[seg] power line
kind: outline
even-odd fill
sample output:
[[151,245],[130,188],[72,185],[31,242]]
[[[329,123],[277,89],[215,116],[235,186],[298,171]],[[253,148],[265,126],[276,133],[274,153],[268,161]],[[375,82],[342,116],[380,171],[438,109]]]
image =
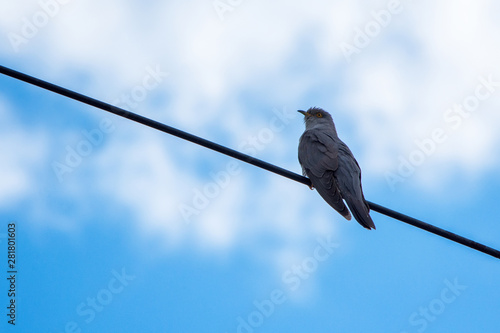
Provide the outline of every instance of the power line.
[[[28,75],[0,65],[0,73],[22,81],[70,98],[142,124],[144,125],[175,136],[240,160],[306,185],[310,186],[311,182],[308,178],[229,148],[172,127],[98,100]],[[371,209],[382,214],[458,243],[500,259],[500,251],[422,221],[392,210],[369,201],[368,202]]]

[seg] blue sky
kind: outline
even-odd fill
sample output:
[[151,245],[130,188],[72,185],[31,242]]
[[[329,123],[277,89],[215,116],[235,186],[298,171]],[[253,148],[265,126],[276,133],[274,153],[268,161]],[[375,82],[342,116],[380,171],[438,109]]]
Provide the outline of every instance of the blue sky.
[[[8,279],[0,283],[1,331],[37,332],[443,332],[498,331],[500,269],[498,260],[374,212],[375,232],[345,220],[305,186],[143,126],[0,75],[0,239],[3,276],[7,276],[7,232],[9,223],[16,224],[16,328],[6,322]],[[351,147],[362,169],[366,199],[500,249],[497,215],[500,158],[497,152],[500,97],[500,54],[498,4],[492,1],[351,1],[269,2],[257,1],[85,1],[30,1],[4,3],[0,12],[0,63],[214,141],[298,173],[297,146],[304,124],[296,110],[318,105],[332,114],[341,138]]]

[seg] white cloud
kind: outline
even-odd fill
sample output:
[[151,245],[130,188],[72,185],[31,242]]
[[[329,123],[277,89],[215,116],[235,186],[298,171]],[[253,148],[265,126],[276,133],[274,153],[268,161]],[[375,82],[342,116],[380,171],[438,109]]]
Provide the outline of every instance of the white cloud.
[[[146,9],[141,2],[73,2],[65,6],[18,54],[3,52],[4,56],[37,60],[25,65],[46,78],[110,101],[140,83],[147,65],[158,66],[172,74],[155,91],[169,96],[157,106],[157,118],[192,132],[222,137],[235,145],[267,124],[273,107],[297,108],[318,98],[346,108],[336,112],[352,112],[356,133],[349,133],[362,147],[357,155],[364,164],[363,173],[381,174],[397,164],[397,155],[407,155],[414,147],[413,140],[425,137],[435,126],[442,126],[442,113],[455,102],[462,100],[477,83],[477,76],[493,73],[500,79],[496,64],[500,54],[497,38],[500,28],[488,9],[492,2],[422,2],[409,4],[351,64],[347,64],[338,45],[352,37],[354,29],[371,19],[370,10],[384,8],[384,1],[290,3],[282,1],[270,3],[245,2],[220,21],[210,1],[177,3],[153,2]],[[200,216],[198,222],[186,227],[178,210],[178,203],[192,197],[191,189],[204,186],[205,180],[186,165],[204,162],[187,142],[174,148],[158,140],[161,136],[135,129],[128,133],[115,132],[104,148],[88,159],[94,182],[115,201],[131,210],[140,229],[147,234],[162,234],[172,246],[189,239],[206,248],[228,249],[249,235],[268,229],[284,238],[290,247],[327,230],[331,222],[321,214],[301,225],[300,217],[309,205],[307,195],[297,193],[297,188],[263,176],[264,183],[257,193],[245,175],[238,176]],[[499,105],[497,97],[489,101],[432,158],[435,168],[422,167],[423,179],[432,179],[436,186],[452,165],[461,165],[470,173],[499,162],[490,156],[499,137],[494,126],[499,116],[487,111]],[[22,152],[15,152],[4,144],[0,144],[3,153],[14,156],[2,171],[16,181],[3,184],[2,198],[26,195],[30,182],[37,182],[31,170],[19,169],[19,164],[27,165],[47,154],[43,138],[34,146],[22,139],[23,133],[1,134],[27,148]],[[289,150],[295,161],[298,136],[297,125],[287,127],[262,154],[275,154],[277,162],[285,161]],[[254,207],[255,225],[233,218],[246,214],[248,199]],[[38,6],[32,2],[24,8],[13,8],[9,15],[30,15]],[[2,24],[3,32],[18,28],[19,22],[11,17]],[[77,188],[90,180],[83,179],[74,184]],[[314,91],[317,87],[326,87],[320,92]],[[335,93],[339,85],[341,96]]]
[[47,136],[39,131],[34,131],[23,129],[13,115],[12,109],[2,98],[0,101],[0,117],[2,121],[0,124],[0,156],[3,156],[0,165],[0,206],[5,208],[18,203],[22,199],[32,195],[36,190],[35,184],[40,184],[37,175],[42,166],[44,166],[48,150],[48,140]]
[[[403,12],[349,65],[349,85],[343,101],[356,115],[359,134],[365,153],[363,157],[367,171],[382,174],[387,171],[394,171],[399,163],[398,156],[406,156],[416,149],[414,141],[430,137],[432,130],[438,127],[448,128],[442,117],[446,110],[473,93],[479,82],[478,77],[492,74],[500,82],[500,73],[497,68],[496,61],[500,54],[500,46],[495,37],[500,31],[500,26],[491,14],[492,2],[487,1],[458,3],[449,1],[442,3],[422,2],[405,5]],[[494,111],[499,103],[500,96],[497,90],[493,96],[481,104],[471,117],[463,120],[463,125],[420,167],[412,178],[415,184],[426,184],[421,179],[434,179],[428,190],[433,191],[449,180],[451,170],[457,167],[470,174],[484,171],[499,159],[492,158],[493,147],[499,139],[493,124],[499,120]],[[404,42],[400,37],[394,39],[396,26],[405,34]],[[405,51],[409,44],[414,52]],[[401,26],[402,22],[409,23]]]
[[133,134],[125,134],[118,129],[110,138],[109,142],[91,162],[92,174],[94,179],[98,180],[98,190],[107,196],[118,205],[132,212],[131,218],[136,221],[138,228],[146,234],[160,234],[166,237],[165,247],[170,249],[180,241],[185,230],[183,223],[177,216],[177,196],[186,186],[185,175],[182,170],[182,162],[174,161],[168,150],[158,139],[158,134],[147,131],[139,131]]

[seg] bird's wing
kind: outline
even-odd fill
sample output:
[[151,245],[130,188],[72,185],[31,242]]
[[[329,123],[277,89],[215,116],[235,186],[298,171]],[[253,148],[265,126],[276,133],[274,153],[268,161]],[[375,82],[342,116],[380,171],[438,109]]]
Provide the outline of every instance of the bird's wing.
[[303,168],[307,167],[315,176],[319,177],[323,176],[324,172],[328,170],[335,171],[338,167],[338,148],[330,137],[320,132],[306,131],[301,137],[299,145],[299,161]]
[[328,135],[321,132],[308,130],[301,136],[299,144],[299,161],[302,167],[304,175],[309,177],[313,185],[325,201],[347,219],[349,220],[351,216],[342,199],[334,174],[338,167],[338,147],[334,140]]
[[343,199],[344,199],[355,218],[362,226],[368,229],[376,229],[373,221],[369,214],[370,210],[369,206],[364,198],[361,181],[361,171],[359,165],[348,147],[343,142],[339,142],[339,153],[338,157],[341,162],[335,174],[338,186],[341,191]]

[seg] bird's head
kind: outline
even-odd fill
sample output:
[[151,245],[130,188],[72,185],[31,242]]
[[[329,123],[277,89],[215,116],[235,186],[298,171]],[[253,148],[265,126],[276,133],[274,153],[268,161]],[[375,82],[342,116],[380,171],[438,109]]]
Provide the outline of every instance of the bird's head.
[[304,114],[304,122],[307,129],[319,126],[334,126],[332,117],[329,113],[320,108],[312,107],[306,111],[298,110],[298,112]]

